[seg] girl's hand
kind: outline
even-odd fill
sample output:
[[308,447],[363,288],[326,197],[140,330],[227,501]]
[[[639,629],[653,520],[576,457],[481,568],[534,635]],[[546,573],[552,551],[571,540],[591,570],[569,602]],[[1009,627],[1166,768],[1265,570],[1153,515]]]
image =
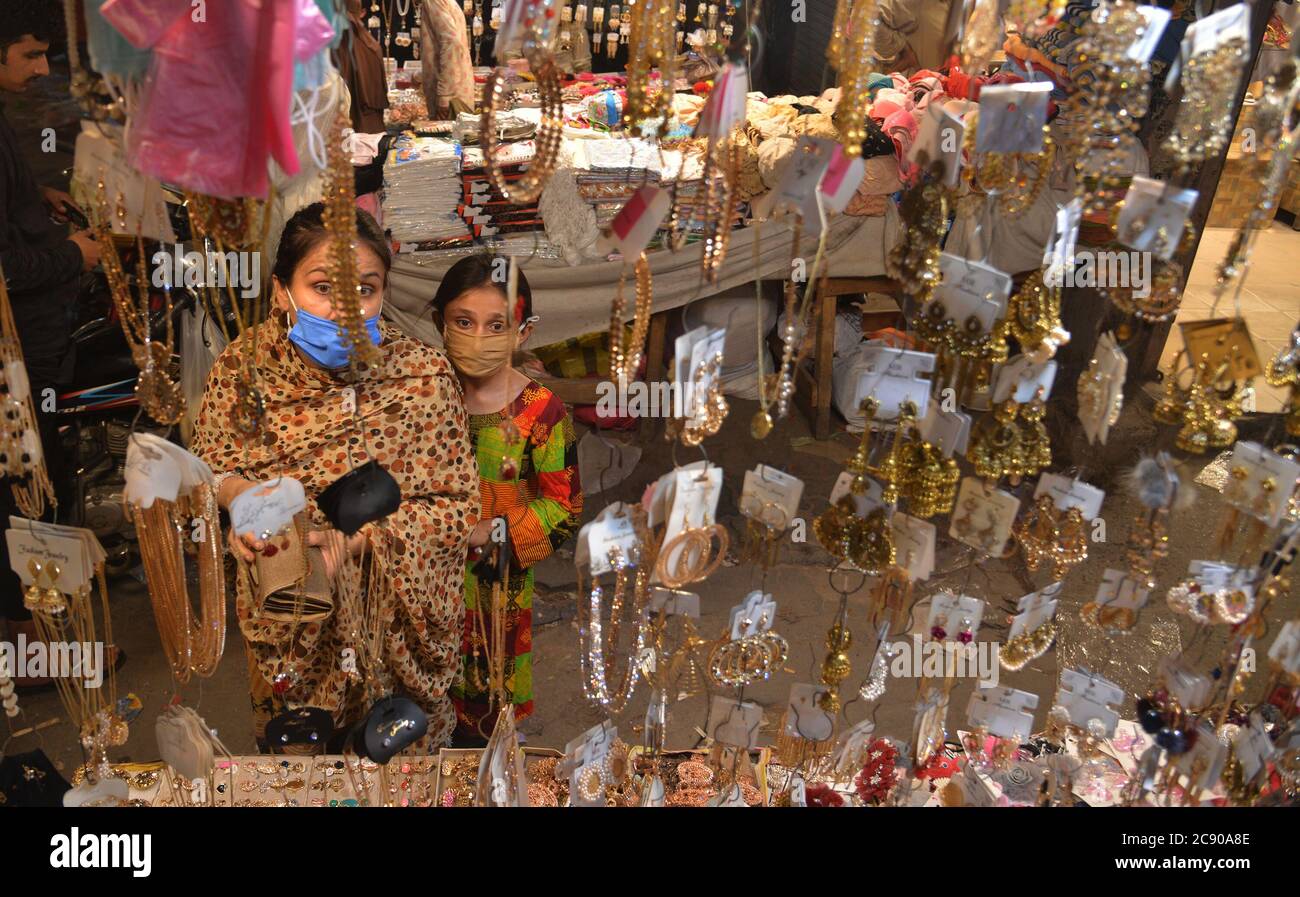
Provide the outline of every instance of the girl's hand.
[[307,545],[321,548],[325,560],[327,577],[333,578],[348,554],[354,557],[363,555],[368,545],[368,537],[363,529],[350,537],[346,537],[340,530],[325,530],[313,531],[307,534]]
[[493,522],[494,518],[480,520],[471,533],[469,540],[469,546],[476,549],[485,546],[489,541],[491,537]]

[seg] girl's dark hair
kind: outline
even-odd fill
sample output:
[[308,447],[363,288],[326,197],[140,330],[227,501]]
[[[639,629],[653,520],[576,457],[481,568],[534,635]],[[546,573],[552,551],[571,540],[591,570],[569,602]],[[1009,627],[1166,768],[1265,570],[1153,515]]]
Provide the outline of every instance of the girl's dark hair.
[[[330,235],[323,222],[324,203],[316,202],[297,211],[284,225],[277,251],[272,273],[283,284],[290,284],[296,269],[309,252]],[[391,250],[386,237],[373,217],[362,209],[356,209],[357,234],[359,243],[373,250],[382,262],[386,277],[391,267]]]
[[[507,294],[507,281],[504,273],[508,268],[508,258],[487,253],[476,253],[459,260],[445,273],[431,302],[431,307],[435,315],[435,319],[440,321],[447,305],[468,291],[485,286],[495,286],[505,298]],[[513,313],[516,324],[521,324],[533,315],[531,289],[521,267],[518,271],[516,306]]]

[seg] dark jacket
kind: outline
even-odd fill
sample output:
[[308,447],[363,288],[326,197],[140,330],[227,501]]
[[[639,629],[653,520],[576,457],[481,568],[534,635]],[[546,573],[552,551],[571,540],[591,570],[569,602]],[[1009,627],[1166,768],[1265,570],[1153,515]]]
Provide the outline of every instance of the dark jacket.
[[78,292],[83,263],[79,247],[66,238],[66,227],[52,223],[32,172],[20,150],[15,133],[0,106],[0,264],[9,289],[10,301],[32,384],[58,383],[69,359],[71,314]]
[[365,21],[360,14],[349,10],[349,29],[334,54],[336,65],[351,94],[351,121],[353,129],[360,133],[381,133],[385,130],[384,111],[388,106],[387,88],[382,51],[379,44],[365,27]]

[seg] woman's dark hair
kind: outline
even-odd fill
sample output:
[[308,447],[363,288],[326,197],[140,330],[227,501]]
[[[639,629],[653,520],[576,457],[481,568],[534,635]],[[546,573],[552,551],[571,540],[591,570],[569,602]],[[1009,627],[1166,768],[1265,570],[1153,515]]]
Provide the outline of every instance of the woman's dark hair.
[[[447,305],[468,291],[485,286],[495,286],[506,298],[507,286],[508,257],[484,253],[477,253],[461,259],[451,266],[444,275],[431,302],[431,307],[435,314],[435,320],[440,322]],[[513,312],[516,324],[521,324],[533,315],[531,290],[523,270],[519,268],[517,283],[517,303]]]
[[[298,210],[284,225],[277,251],[272,273],[283,284],[289,284],[298,265],[321,241],[330,237],[323,220],[324,203],[317,202]],[[373,217],[363,210],[357,209],[356,216],[358,242],[374,251],[383,264],[385,275],[389,272],[392,260],[390,246],[384,234]]]

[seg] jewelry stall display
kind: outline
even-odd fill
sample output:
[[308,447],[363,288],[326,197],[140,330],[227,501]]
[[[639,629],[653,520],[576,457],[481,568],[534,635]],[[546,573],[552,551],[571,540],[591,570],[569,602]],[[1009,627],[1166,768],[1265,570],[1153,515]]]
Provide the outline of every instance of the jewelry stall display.
[[7,479],[15,503],[22,514],[33,519],[43,517],[47,504],[57,507],[55,491],[46,466],[33,404],[33,397],[4,273],[0,271],[0,419],[0,473]]
[[[94,225],[97,240],[102,248],[101,262],[128,347],[139,372],[135,392],[143,409],[160,424],[177,424],[186,411],[184,396],[172,366],[175,338],[170,290],[166,291],[164,333],[160,340],[154,338],[148,287],[150,281],[146,267],[143,240],[136,240],[136,263],[133,277],[127,273],[114,240],[104,182],[99,182],[98,202]],[[124,209],[119,201],[118,212],[124,215]]]
[[[1150,98],[1151,69],[1147,61],[1155,47],[1147,36],[1153,30],[1136,3],[1125,0],[1099,3],[1083,24],[1081,37],[1071,55],[1087,72],[1088,78],[1081,81],[1064,115],[1073,127],[1069,150],[1075,165],[1077,195],[1082,198],[1085,215],[1108,210],[1123,197],[1139,127],[1146,116]],[[1134,47],[1144,48],[1135,54],[1129,52]]]
[[[207,465],[171,442],[139,432],[131,437],[127,452],[128,484],[125,497],[132,513],[155,620],[176,683],[185,684],[193,673],[205,679],[215,672],[224,650],[226,629],[225,572],[220,522],[211,472]],[[199,589],[199,610],[196,616],[191,600],[186,571],[186,544],[194,545]],[[168,494],[153,494],[159,483],[177,484]]]
[[[626,118],[627,126],[634,131],[644,125],[655,125],[661,138],[667,131],[672,110],[673,94],[671,87],[676,77],[677,54],[674,46],[675,16],[673,0],[640,0],[629,6],[625,14],[630,19]],[[658,68],[659,78],[656,86],[651,79],[651,68]]]

